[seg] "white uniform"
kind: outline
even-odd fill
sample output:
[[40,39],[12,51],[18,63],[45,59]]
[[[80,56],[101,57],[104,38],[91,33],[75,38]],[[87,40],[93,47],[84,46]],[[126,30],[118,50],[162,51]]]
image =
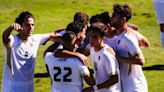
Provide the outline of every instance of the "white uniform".
[[[147,83],[147,82],[144,76],[144,73],[143,73],[141,65],[133,64],[132,68],[131,65],[126,63],[120,63],[120,68],[121,78],[123,90],[123,92],[148,92]],[[138,52],[142,53],[139,47],[138,42],[135,36],[130,34],[125,34],[125,32],[124,32],[118,36],[116,48],[116,52],[122,57],[127,57],[127,58],[135,56]]]
[[108,88],[105,88],[97,90],[97,92],[121,92],[121,86],[120,79],[119,66],[117,61],[114,55],[110,54],[107,50],[108,47],[109,49],[109,46],[105,45],[105,47],[100,50],[101,51],[95,52],[93,47],[92,46],[90,53],[91,51],[91,55],[94,67],[95,74],[96,80],[96,84],[99,84],[109,79],[110,77],[110,75],[117,74],[118,74],[119,78],[118,81],[119,82],[115,84]]
[[106,44],[114,49],[115,49],[116,45],[117,36],[115,36],[112,38],[105,37],[104,42]]
[[163,24],[164,22],[164,0],[153,0],[155,12],[157,19],[157,23],[159,24]]
[[[17,35],[10,35],[11,39],[10,46],[10,48],[7,48],[6,46],[5,53],[6,55],[4,68],[2,82],[2,92],[33,92],[34,88],[33,87],[34,69],[35,62],[36,58],[37,51],[40,44],[44,43],[49,37],[49,35],[47,34],[43,35],[39,34],[35,35],[33,35],[29,37],[27,42],[23,42]],[[7,61],[10,61],[12,65],[11,71],[10,69],[8,65],[7,66]]]
[[52,81],[51,92],[82,92],[83,85],[82,82],[82,76],[90,74],[89,73],[89,72],[88,68],[81,63],[77,58],[69,58],[65,59],[61,58],[58,58],[53,55],[53,53],[49,52],[45,55],[45,62],[48,66],[48,67]]

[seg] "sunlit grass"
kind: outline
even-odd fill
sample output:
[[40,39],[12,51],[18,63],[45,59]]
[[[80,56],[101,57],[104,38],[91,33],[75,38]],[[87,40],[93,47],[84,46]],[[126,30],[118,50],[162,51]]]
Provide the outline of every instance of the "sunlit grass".
[[[33,1],[25,0],[0,0],[0,32],[0,36],[2,36],[2,34],[3,30],[9,26],[10,24],[14,22],[14,20],[19,13],[26,10],[32,12],[35,17],[35,29],[34,33],[45,33],[54,31],[56,29],[61,28],[65,28],[67,24],[71,22],[73,19],[73,15],[78,11],[82,11],[86,12],[89,16],[106,11],[112,11],[112,5],[115,3],[129,3],[133,10],[133,16],[130,22],[135,24],[139,26],[139,31],[149,39],[151,45],[150,48],[144,49],[142,49],[144,53],[146,61],[146,63],[143,67],[150,67],[154,65],[164,65],[164,58],[163,60],[164,52],[162,47],[161,49],[161,44],[159,39],[159,27],[156,23],[156,21],[152,4],[152,0],[98,0],[31,0]],[[163,70],[144,70],[145,75],[148,81],[149,88],[149,92],[161,92],[164,90],[163,85],[164,87],[164,82],[163,78],[164,74]],[[46,46],[42,46],[39,48],[35,69],[35,74],[39,74],[43,75],[47,72],[46,71],[45,65],[43,59],[43,53],[47,46],[48,46],[52,43],[48,43]],[[41,92],[50,91],[50,81],[49,77],[38,77],[34,79],[35,87],[35,92]],[[2,74],[4,61],[4,47],[2,43],[2,40],[0,40],[0,62],[1,60],[0,67],[0,79],[2,78]]]

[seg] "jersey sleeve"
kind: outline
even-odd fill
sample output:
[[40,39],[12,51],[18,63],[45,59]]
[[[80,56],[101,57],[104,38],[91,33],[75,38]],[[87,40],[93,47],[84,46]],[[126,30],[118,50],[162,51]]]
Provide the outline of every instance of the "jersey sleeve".
[[135,36],[130,35],[126,35],[126,41],[127,39],[125,46],[126,44],[126,46],[131,57],[135,56],[137,53],[141,52],[138,41]]
[[15,36],[13,35],[11,35],[9,36],[10,40],[10,44],[9,42],[10,47],[14,47],[13,46],[15,43]]
[[50,35],[48,34],[42,34],[41,37],[40,41],[40,45],[44,43],[49,39]]
[[79,69],[81,76],[89,75],[90,73],[88,68],[86,67],[88,66],[83,65],[77,58],[78,62],[77,60],[79,68]]
[[143,35],[141,35],[138,31],[137,33],[136,31],[135,36],[137,39],[138,40],[142,40],[143,39]]
[[105,51],[103,55],[103,60],[104,58],[103,62],[104,60],[104,65],[107,72],[109,76],[112,75],[118,74],[119,71],[118,62],[115,57],[111,54],[109,52]]
[[52,54],[52,52],[47,52],[49,53],[46,53],[45,57],[44,55],[44,60],[47,65],[49,62],[49,60]]
[[44,44],[49,38],[51,36],[48,34],[36,34],[34,35],[33,36],[33,40],[34,40],[40,45]]

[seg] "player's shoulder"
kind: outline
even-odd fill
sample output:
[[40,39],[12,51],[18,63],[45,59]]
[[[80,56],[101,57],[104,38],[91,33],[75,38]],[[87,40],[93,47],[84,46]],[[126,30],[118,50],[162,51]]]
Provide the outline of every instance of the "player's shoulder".
[[81,60],[75,57],[70,57],[72,58],[68,58],[68,61],[75,62],[75,63],[79,63],[80,61]]
[[30,36],[30,39],[33,41],[37,41],[37,39],[39,39],[44,35],[42,34],[34,34]]
[[45,59],[49,58],[54,57],[53,53],[51,52],[47,52],[44,57]]
[[129,42],[133,41],[137,41],[137,39],[134,34],[129,34],[125,33],[123,39],[124,40]]
[[103,48],[102,55],[106,57],[112,56],[113,58],[113,54],[111,54],[109,49],[111,49],[111,47],[105,44],[105,47]]
[[39,37],[43,35],[44,34],[34,34],[30,37]]

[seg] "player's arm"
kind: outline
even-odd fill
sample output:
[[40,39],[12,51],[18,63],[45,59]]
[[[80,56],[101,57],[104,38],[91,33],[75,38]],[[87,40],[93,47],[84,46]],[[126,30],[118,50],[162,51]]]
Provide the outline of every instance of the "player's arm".
[[[19,31],[19,30],[23,30],[23,29],[20,24],[16,23],[14,23],[8,27],[3,33],[2,36],[3,42],[7,49],[7,51],[10,51],[10,46],[11,36],[10,36],[12,31],[14,30]],[[12,67],[11,60],[7,60],[7,64],[11,70],[13,74]]]
[[85,55],[85,56],[89,56],[90,54],[90,50],[89,49],[85,47],[86,48],[79,48],[78,51],[79,52]]
[[94,73],[90,71],[90,74],[84,75],[83,78],[87,84],[91,86],[95,85],[95,80],[93,74]]
[[118,81],[118,74],[113,74],[115,75],[110,75],[109,79],[99,84],[89,87],[88,87],[84,89],[83,88],[83,92],[94,92],[96,90],[104,88],[108,88],[117,83]]
[[18,30],[16,31],[21,30],[23,29],[20,24],[16,23],[14,23],[8,27],[3,33],[2,36],[3,42],[5,46],[9,46],[10,41],[11,39],[10,40],[10,35],[13,30]]
[[49,32],[49,37],[50,35],[49,40],[54,42],[58,42],[62,44],[62,36],[60,34],[54,32],[50,33]]
[[126,32],[132,34],[134,34],[138,41],[140,47],[144,47],[145,48],[150,46],[150,44],[147,38],[144,36],[138,31],[136,31],[136,29],[132,28],[133,29],[135,30],[127,30]]
[[134,31],[136,37],[138,41],[140,47],[145,47],[145,48],[150,46],[150,44],[147,38],[137,31]]
[[55,53],[55,56],[59,57],[64,58],[76,57],[76,58],[80,59],[80,60],[84,65],[89,66],[91,63],[89,59],[88,60],[88,56],[87,58],[86,56],[82,54],[77,52],[73,52],[66,50],[57,50],[53,53]]
[[126,57],[121,57],[117,55],[116,54],[116,58],[117,58],[119,62],[124,63],[133,64],[144,65],[145,64],[145,60],[142,53],[137,53],[134,57],[124,58]]
[[63,29],[59,29],[54,31],[54,32],[49,33],[50,37],[49,40],[50,40],[54,42],[58,42],[62,44],[62,37],[60,33],[61,32],[66,29],[64,29],[63,27]]
[[41,44],[44,45],[49,41],[62,43],[62,36],[59,34],[55,32],[50,32],[52,33],[47,33],[49,37],[49,39],[46,39],[48,40]]
[[124,63],[133,64],[144,65],[145,64],[145,60],[142,52],[138,44],[138,40],[133,36],[127,35],[125,35],[126,39],[125,37],[126,42],[125,40],[125,45],[127,49],[128,53],[129,56],[127,57],[121,57],[118,53],[116,56],[119,62]]
[[150,44],[147,38],[143,36],[144,37],[140,40],[139,41],[139,46],[146,48],[150,46]]

